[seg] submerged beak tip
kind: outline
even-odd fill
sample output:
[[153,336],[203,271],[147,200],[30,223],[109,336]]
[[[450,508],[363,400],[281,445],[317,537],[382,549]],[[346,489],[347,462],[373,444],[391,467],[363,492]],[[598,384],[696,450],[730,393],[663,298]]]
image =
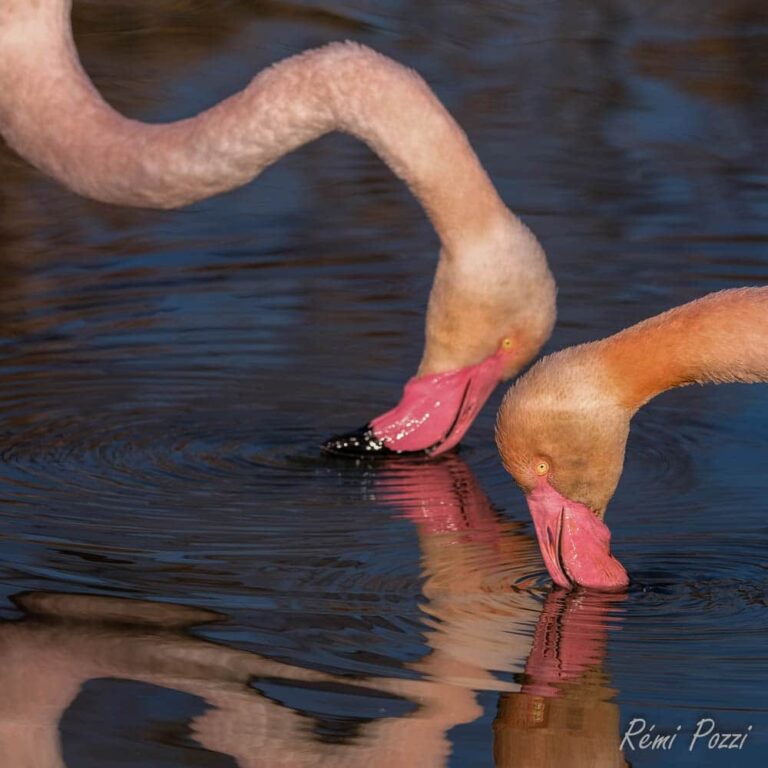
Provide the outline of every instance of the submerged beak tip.
[[330,455],[357,458],[391,455],[395,452],[390,449],[380,440],[374,434],[369,423],[360,428],[344,434],[332,436],[321,444],[321,450],[325,453]]

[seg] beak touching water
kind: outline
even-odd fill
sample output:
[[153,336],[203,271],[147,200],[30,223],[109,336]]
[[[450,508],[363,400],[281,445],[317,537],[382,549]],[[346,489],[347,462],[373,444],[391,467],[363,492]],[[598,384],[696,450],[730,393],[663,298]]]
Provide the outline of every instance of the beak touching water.
[[331,438],[323,444],[323,450],[335,454],[353,456],[421,452],[433,456],[444,452],[458,444],[503,376],[504,352],[499,352],[476,364],[452,371],[415,377],[407,382],[398,405],[355,432]]
[[629,580],[625,568],[610,554],[610,530],[586,505],[570,500],[561,494],[542,478],[537,487],[525,496],[533,519],[543,559],[554,582],[562,587],[571,588],[578,585],[591,589],[610,592],[622,590],[628,585]]

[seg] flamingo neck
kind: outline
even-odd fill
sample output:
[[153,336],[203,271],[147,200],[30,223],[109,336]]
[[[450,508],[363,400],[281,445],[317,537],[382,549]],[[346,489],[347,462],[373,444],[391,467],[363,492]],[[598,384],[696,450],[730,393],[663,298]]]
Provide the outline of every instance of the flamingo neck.
[[768,287],[733,289],[711,294],[640,323],[597,344],[599,350],[625,405],[635,411],[653,397],[668,389],[692,384],[740,382],[749,383],[768,381]]
[[414,192],[432,221],[447,252],[455,255],[509,215],[460,128],[418,74],[368,49],[352,43],[334,44],[287,59],[259,73],[244,90],[191,119],[154,126],[122,117],[102,99],[80,65],[72,37],[70,18],[71,0],[12,0],[2,15],[0,78],[0,128],[10,144],[32,163],[81,194],[107,202],[161,208],[181,206],[245,184],[286,153],[334,129],[354,135],[369,145]]
[[121,116],[103,100],[81,66],[73,40],[70,20],[71,0],[4,0],[0,15],[0,132],[22,157],[78,193],[107,203],[167,209],[198,201],[246,183],[285,154],[326,133],[339,129],[364,141],[408,185],[429,216],[441,240],[441,256],[427,312],[425,352],[418,372],[423,375],[474,365],[496,352],[502,339],[511,336],[518,353],[505,376],[522,366],[546,340],[554,322],[554,284],[538,241],[503,204],[461,129],[419,75],[387,58],[353,43],[334,44],[289,58],[261,71],[246,88],[194,117],[167,124],[147,124]]

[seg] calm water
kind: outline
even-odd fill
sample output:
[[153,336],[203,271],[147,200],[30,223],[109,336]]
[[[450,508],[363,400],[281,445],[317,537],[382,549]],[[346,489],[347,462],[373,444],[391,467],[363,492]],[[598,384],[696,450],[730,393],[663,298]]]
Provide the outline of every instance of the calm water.
[[[335,136],[302,149],[244,189],[173,214],[121,210],[82,201],[31,171],[8,151],[0,151],[0,431],[0,660],[2,768],[37,766],[458,766],[622,765],[619,742],[633,717],[679,738],[668,751],[624,751],[634,766],[762,766],[768,743],[768,476],[768,393],[762,386],[694,388],[664,395],[636,417],[621,485],[609,513],[616,553],[634,578],[628,595],[612,598],[551,592],[523,499],[498,463],[491,430],[501,390],[484,411],[459,454],[431,463],[404,461],[372,467],[324,458],[316,448],[324,437],[359,425],[393,403],[419,360],[422,314],[435,263],[436,241],[418,207],[377,158],[351,139]],[[151,121],[187,116],[239,88],[262,66],[306,47],[345,37],[362,41],[420,70],[464,126],[504,197],[542,239],[560,286],[560,320],[549,350],[592,339],[712,290],[765,282],[768,275],[768,13],[763,2],[366,2],[123,2],[77,2],[76,33],[86,66],[109,100],[128,114]],[[750,732],[741,751],[687,750],[696,722],[707,716],[724,732]]]

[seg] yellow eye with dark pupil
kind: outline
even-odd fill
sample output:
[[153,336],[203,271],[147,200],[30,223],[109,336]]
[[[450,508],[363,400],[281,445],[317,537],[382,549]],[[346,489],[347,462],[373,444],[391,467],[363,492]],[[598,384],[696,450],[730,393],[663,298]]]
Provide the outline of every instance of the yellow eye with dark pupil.
[[549,466],[547,462],[542,461],[537,464],[535,468],[536,474],[542,476],[548,473],[549,469]]
[[506,350],[510,350],[512,348],[513,344],[512,339],[508,338],[504,338],[501,344],[502,349]]

